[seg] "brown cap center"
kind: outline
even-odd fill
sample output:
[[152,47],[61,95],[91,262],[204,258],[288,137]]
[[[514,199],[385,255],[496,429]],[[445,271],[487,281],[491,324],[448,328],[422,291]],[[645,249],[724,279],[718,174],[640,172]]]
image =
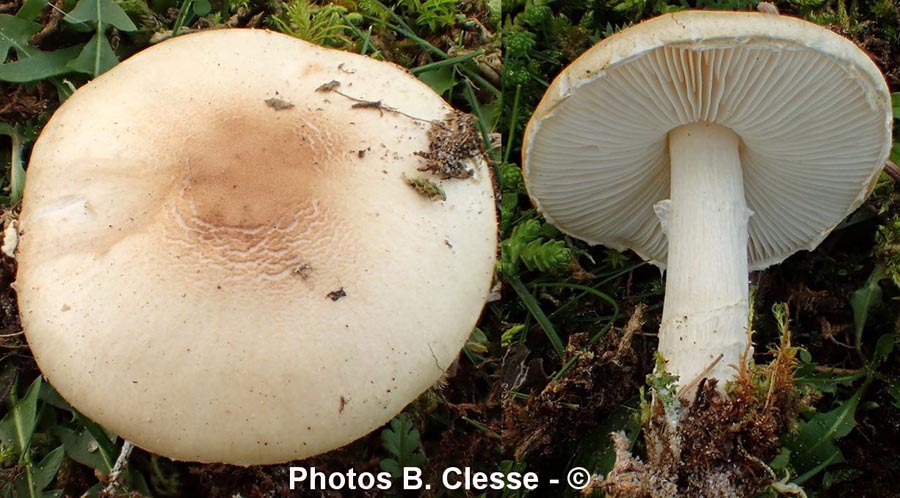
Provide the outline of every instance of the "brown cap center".
[[238,115],[220,113],[206,125],[184,139],[181,155],[180,178],[174,183],[166,225],[169,241],[186,243],[204,259],[219,266],[230,266],[253,262],[267,275],[274,278],[284,275],[293,267],[302,264],[310,246],[335,237],[338,222],[329,206],[334,203],[333,191],[339,187],[341,172],[351,154],[346,151],[345,140],[326,124],[317,122],[313,113],[295,107],[275,109],[260,102],[259,110]]
[[273,225],[287,218],[292,218],[297,206],[304,201],[321,197],[341,157],[335,157],[335,152],[341,149],[334,136],[301,116],[299,111],[292,109],[277,111],[263,107],[261,115],[239,116],[224,116],[185,141],[183,175],[179,196],[185,205],[178,210],[189,207],[192,217],[201,223],[215,226],[249,229]]

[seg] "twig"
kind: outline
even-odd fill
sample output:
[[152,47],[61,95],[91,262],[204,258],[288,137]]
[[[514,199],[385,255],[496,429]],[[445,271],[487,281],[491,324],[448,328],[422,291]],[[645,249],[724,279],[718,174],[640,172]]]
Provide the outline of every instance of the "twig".
[[723,358],[725,354],[720,354],[717,358],[712,361],[709,365],[688,384],[682,387],[678,392],[677,397],[680,398],[684,395],[689,392],[703,379],[709,374]]
[[884,167],[884,171],[896,182],[900,182],[900,167],[891,161],[887,161]]
[[820,365],[816,365],[813,369],[817,372],[830,373],[842,375],[855,375],[865,371],[861,369],[850,369],[835,367],[824,366]]
[[384,104],[380,100],[376,101],[369,101],[351,96],[340,91],[335,88],[329,89],[325,86],[330,84],[330,82],[318,88],[317,91],[330,91],[355,102],[352,106],[352,108],[370,108],[377,109],[383,115],[384,111],[404,116],[410,119],[426,123],[431,123],[433,121],[416,117]]
[[134,447],[130,441],[125,440],[122,447],[119,455],[109,475],[109,481],[103,492],[104,495],[109,496],[115,496],[122,484],[120,478],[128,464],[128,460]]

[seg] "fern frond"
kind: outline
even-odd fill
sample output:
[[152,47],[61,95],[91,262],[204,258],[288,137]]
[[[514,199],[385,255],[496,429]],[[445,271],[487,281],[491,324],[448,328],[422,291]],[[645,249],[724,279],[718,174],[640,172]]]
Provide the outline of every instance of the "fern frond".
[[286,5],[284,13],[280,16],[272,19],[273,27],[282,32],[318,45],[340,48],[349,45],[351,41],[347,34],[353,32],[345,22],[341,15],[346,13],[346,8],[331,4],[322,7],[312,3],[308,0],[296,0]]

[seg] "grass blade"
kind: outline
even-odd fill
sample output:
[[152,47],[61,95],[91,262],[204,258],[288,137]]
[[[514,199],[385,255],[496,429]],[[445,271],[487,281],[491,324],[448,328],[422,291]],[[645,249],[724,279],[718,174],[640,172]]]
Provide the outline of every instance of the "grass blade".
[[541,309],[536,299],[528,290],[518,277],[514,276],[506,276],[508,280],[518,295],[521,302],[538,323],[544,331],[556,354],[562,359],[564,355],[565,348],[553,325]]

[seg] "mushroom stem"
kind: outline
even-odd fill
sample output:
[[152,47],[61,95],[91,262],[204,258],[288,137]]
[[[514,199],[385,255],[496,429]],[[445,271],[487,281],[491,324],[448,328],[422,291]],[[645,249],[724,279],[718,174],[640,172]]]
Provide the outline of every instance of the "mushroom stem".
[[[671,199],[660,203],[655,207],[666,231],[668,240],[667,279],[659,351],[667,361],[667,371],[679,377],[680,386],[689,385],[701,375],[719,380],[719,388],[737,375],[737,369],[748,346],[748,222],[750,215],[744,196],[739,137],[728,128],[708,123],[697,123],[676,128],[669,133],[669,151],[671,163]],[[688,389],[687,396],[693,398],[693,389]],[[709,368],[722,355],[721,360]]]

